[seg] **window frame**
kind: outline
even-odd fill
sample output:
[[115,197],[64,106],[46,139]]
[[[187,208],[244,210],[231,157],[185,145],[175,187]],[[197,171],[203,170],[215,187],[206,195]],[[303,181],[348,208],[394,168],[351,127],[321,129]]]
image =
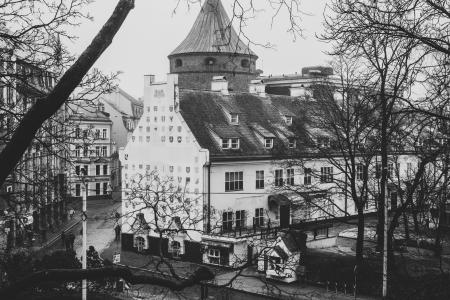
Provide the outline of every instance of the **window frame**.
[[310,168],[304,168],[304,185],[311,185],[312,183],[312,169]]
[[280,187],[284,186],[284,174],[283,169],[278,169],[274,170],[274,184],[276,187]]
[[255,174],[256,174],[255,184],[255,188],[258,189],[264,189],[265,187],[264,170],[257,170]]
[[334,176],[333,171],[334,173],[333,167],[325,166],[326,167],[321,167],[320,182],[323,183],[330,183],[334,182]]
[[294,185],[295,183],[295,172],[294,168],[290,168],[286,169],[286,184],[289,185]]
[[244,210],[237,210],[235,213],[235,228],[237,229],[241,229],[245,228],[246,222],[246,211]]
[[225,192],[243,191],[243,171],[233,171],[231,172],[225,172]]
[[222,213],[222,232],[229,232],[233,230],[233,212],[231,211],[226,211]]
[[255,208],[254,226],[257,227],[263,227],[264,225],[264,208]]
[[274,143],[274,138],[266,138],[268,137],[264,138],[264,145],[265,149],[273,149]]

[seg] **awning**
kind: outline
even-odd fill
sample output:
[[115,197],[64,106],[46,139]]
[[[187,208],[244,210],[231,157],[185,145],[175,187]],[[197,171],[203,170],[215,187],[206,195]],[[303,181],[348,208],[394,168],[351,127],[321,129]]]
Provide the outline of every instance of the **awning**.
[[291,202],[287,196],[280,194],[275,194],[273,195],[269,195],[268,198],[269,209],[274,208],[278,206],[289,205],[291,204]]

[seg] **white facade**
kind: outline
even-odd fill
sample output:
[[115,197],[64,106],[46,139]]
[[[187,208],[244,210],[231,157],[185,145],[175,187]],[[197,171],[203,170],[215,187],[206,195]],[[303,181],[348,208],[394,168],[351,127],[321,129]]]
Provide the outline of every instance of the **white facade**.
[[[201,233],[203,226],[202,220],[203,216],[204,166],[208,160],[208,151],[200,148],[192,133],[186,125],[179,111],[177,83],[177,75],[169,75],[166,83],[147,83],[144,88],[144,112],[137,126],[134,131],[131,139],[123,151],[119,153],[122,164],[122,203],[123,221],[122,232],[132,232],[132,225],[135,221],[135,213],[143,213],[146,221],[152,229],[147,233],[151,236],[160,236],[155,230],[156,225],[164,227],[171,223],[171,218],[180,216],[182,224],[188,224],[182,219],[191,217],[201,219],[191,228],[183,228],[188,231],[186,237],[191,240],[200,241]],[[191,216],[185,215],[172,216],[169,212],[156,222],[150,209],[143,209],[139,199],[134,197],[137,189],[145,189],[144,185],[138,186],[132,182],[141,176],[146,177],[149,173],[156,174],[169,185],[169,181],[182,189],[181,194],[190,201]],[[185,234],[180,232],[178,236]]]

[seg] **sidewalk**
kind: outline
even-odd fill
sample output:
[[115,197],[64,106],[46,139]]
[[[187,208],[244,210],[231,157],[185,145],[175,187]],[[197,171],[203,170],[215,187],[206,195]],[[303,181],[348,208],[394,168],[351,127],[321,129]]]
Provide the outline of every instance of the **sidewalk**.
[[46,248],[56,243],[62,243],[61,240],[61,233],[64,229],[65,232],[69,231],[79,223],[81,222],[80,211],[75,211],[74,215],[73,217],[47,233],[47,238],[44,240],[40,238],[39,240],[34,241],[33,245],[32,247],[33,251],[38,251]]
[[[345,300],[354,299],[353,294],[346,295],[342,292],[335,293],[334,290],[327,292],[326,288],[318,286],[299,283],[295,283],[287,284],[274,281],[267,281],[263,275],[259,273],[253,268],[248,268],[233,280],[231,285],[227,290],[232,294],[241,294],[235,299],[246,299],[245,293],[254,297],[259,295],[263,298],[272,299],[328,299]],[[141,271],[145,271],[155,273],[158,267],[159,274],[169,275],[167,266],[159,266],[158,265],[159,258],[154,256],[140,254],[128,251],[120,251],[120,246],[118,242],[114,242],[100,254],[103,259],[107,259],[112,261],[113,254],[120,252],[120,264],[134,268]],[[211,293],[219,295],[225,292],[218,286],[227,284],[229,280],[235,276],[236,272],[213,266],[208,266],[216,276],[214,280],[209,286]],[[183,261],[169,260],[176,272],[180,276],[185,277],[202,265]],[[198,298],[198,291],[187,290],[183,296],[190,300],[190,295],[194,295]],[[357,299],[376,299],[378,298],[357,295]],[[234,300],[234,297],[229,298]]]

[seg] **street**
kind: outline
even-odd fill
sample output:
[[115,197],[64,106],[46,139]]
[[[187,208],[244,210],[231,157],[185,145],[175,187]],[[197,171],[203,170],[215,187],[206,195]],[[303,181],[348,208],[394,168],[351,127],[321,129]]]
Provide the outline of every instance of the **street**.
[[[115,203],[110,200],[91,200],[87,202],[87,247],[92,246],[99,252],[108,246],[115,238],[114,228],[116,224],[115,213],[117,212],[121,213],[121,207],[120,203]],[[80,234],[82,227],[82,223],[80,222],[69,231],[65,233],[67,234],[71,231],[75,236],[74,248],[79,259],[82,255],[82,235]],[[61,250],[65,249],[61,239],[57,239],[54,244],[48,247],[47,251]]]

